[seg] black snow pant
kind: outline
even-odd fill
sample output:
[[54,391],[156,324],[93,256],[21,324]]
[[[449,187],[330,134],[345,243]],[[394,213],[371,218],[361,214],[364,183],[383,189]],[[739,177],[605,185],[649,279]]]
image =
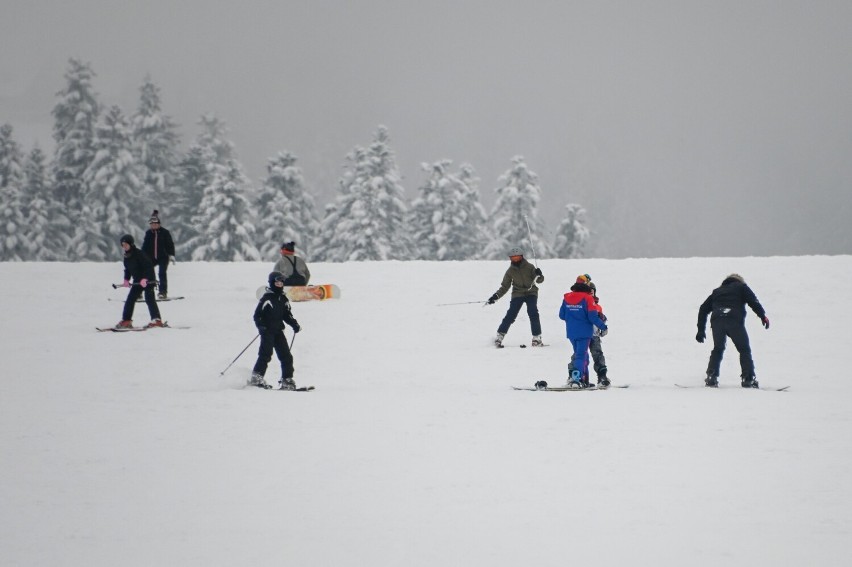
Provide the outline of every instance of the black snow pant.
[[260,335],[261,338],[257,361],[254,366],[253,373],[264,377],[274,349],[281,365],[281,378],[292,378],[294,373],[293,358],[283,330],[277,331],[267,332]]
[[541,327],[539,313],[537,307],[537,295],[525,295],[527,296],[513,297],[510,301],[509,308],[503,320],[498,328],[498,332],[505,335],[516,319],[521,308],[525,303],[527,307],[527,312],[530,322],[532,335],[537,336],[541,335]]
[[122,320],[132,320],[134,311],[135,305],[140,296],[144,293],[145,301],[148,308],[151,319],[160,319],[161,315],[155,297],[153,284],[149,284],[143,289],[141,285],[134,283],[129,292],[124,306]]
[[751,353],[749,338],[743,321],[724,318],[719,318],[711,321],[711,327],[714,344],[714,348],[711,352],[706,374],[718,378],[721,364],[726,346],[727,338],[730,337],[739,354],[742,378],[755,378],[755,371]]
[[[601,344],[601,338],[598,336],[594,336],[591,340],[589,348],[593,362],[595,372],[599,380],[606,375],[607,371],[606,361]],[[569,364],[569,376],[574,369],[574,356],[572,353],[571,361]]]
[[169,258],[167,257],[164,259],[160,259],[159,261],[155,261],[155,265],[158,269],[158,282],[159,294],[167,295],[168,289],[167,270],[169,265]]

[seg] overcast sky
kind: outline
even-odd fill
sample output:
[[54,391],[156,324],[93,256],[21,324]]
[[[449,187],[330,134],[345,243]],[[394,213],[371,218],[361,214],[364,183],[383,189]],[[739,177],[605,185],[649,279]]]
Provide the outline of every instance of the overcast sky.
[[247,172],[255,183],[265,176],[266,159],[285,149],[298,154],[307,181],[321,205],[334,197],[343,157],[356,145],[368,145],[379,123],[388,126],[409,197],[424,179],[418,164],[446,158],[472,164],[480,176],[483,201],[490,210],[497,179],[520,153],[538,175],[543,192],[541,214],[553,232],[568,202],[585,205],[594,237],[590,253],[601,257],[696,256],[852,253],[852,3],[848,1],[516,1],[342,0],[274,1],[152,0],[130,3],[101,0],[0,0],[0,123],[9,122],[27,151],[35,141],[52,152],[51,114],[70,56],[91,63],[101,101],[135,112],[141,80],[148,73],[161,89],[164,111],[178,121],[184,145],[196,136],[198,116],[211,111],[225,121]]

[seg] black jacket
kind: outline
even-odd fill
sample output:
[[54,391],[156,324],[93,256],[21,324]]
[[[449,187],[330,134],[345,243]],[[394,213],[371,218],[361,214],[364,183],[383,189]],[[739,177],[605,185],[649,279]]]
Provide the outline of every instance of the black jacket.
[[283,330],[285,322],[295,329],[299,326],[292,314],[289,301],[284,293],[273,291],[268,291],[259,301],[254,313],[254,321],[260,332],[277,332]]
[[147,279],[153,282],[156,280],[153,264],[146,254],[134,246],[131,246],[128,251],[124,254],[124,279],[129,280],[132,278],[136,284],[142,279]]
[[766,316],[764,309],[753,292],[748,285],[738,279],[729,277],[725,279],[720,287],[715,289],[700,306],[698,317],[698,329],[704,331],[709,314],[712,322],[720,318],[731,319],[743,323],[746,315],[745,305],[749,306],[761,320]]
[[168,263],[169,257],[175,255],[175,246],[170,233],[167,229],[161,227],[157,230],[148,229],[145,234],[141,249],[149,256],[155,264]]

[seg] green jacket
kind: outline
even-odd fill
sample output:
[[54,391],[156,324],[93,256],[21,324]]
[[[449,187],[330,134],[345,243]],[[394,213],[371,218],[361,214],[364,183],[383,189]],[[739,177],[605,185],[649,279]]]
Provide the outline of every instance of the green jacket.
[[535,275],[536,268],[524,258],[518,265],[511,265],[504,275],[500,288],[495,292],[499,299],[512,287],[512,298],[534,295],[538,296],[538,288],[535,284],[544,282],[544,277]]

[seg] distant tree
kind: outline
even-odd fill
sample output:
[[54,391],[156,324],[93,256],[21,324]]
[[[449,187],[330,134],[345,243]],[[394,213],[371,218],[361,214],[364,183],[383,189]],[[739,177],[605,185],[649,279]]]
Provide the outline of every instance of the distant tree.
[[244,195],[248,186],[248,180],[242,172],[240,165],[234,160],[230,160],[227,165],[215,165],[211,184],[205,188],[198,214],[193,218],[193,223],[199,233],[187,244],[192,251],[192,259],[198,261],[256,261],[260,259],[260,254],[255,244],[256,238],[254,224],[256,217],[249,200]]
[[134,152],[140,165],[143,169],[144,181],[150,192],[151,199],[147,208],[168,209],[174,199],[176,190],[174,183],[178,158],[178,146],[179,140],[175,124],[170,117],[162,113],[159,88],[152,82],[150,76],[146,76],[140,89],[140,97],[138,110],[131,120]]
[[295,241],[306,256],[310,254],[311,244],[319,229],[319,222],[316,216],[313,197],[307,193],[301,169],[296,165],[297,157],[290,152],[280,152],[277,156],[268,160],[267,167],[267,176],[260,189],[257,204],[258,218],[256,224],[259,240],[258,245],[263,259],[274,258],[282,243],[288,241]]
[[118,240],[122,234],[141,235],[148,217],[143,214],[146,188],[142,178],[143,170],[135,160],[129,124],[119,106],[112,106],[97,127],[94,147],[95,155],[89,166],[83,173],[83,180],[86,191],[83,199],[87,213],[82,222],[76,223],[71,245],[76,259],[103,261],[114,258]]
[[326,215],[321,226],[322,240],[316,245],[315,258],[335,262],[372,260],[410,259],[413,255],[410,235],[406,232],[405,219],[407,209],[404,199],[404,189],[399,182],[401,178],[390,146],[387,127],[380,126],[371,145],[367,148],[355,147],[347,157],[348,166],[340,181],[339,194],[334,204],[326,209]]
[[422,164],[422,169],[431,175],[419,189],[419,195],[412,203],[408,221],[409,230],[413,238],[417,258],[425,260],[463,260],[479,257],[487,243],[486,214],[480,202],[476,185],[478,181],[471,166],[465,164],[458,175],[448,171],[453,162],[447,159],[431,164]]
[[69,68],[65,75],[67,83],[66,88],[56,94],[60,98],[52,112],[54,119],[53,136],[56,143],[53,165],[54,188],[57,198],[70,210],[79,210],[84,190],[82,176],[94,157],[94,147],[95,129],[100,111],[100,106],[91,83],[94,73],[88,64],[73,58],[69,60]]
[[[545,232],[545,225],[538,215],[537,209],[541,194],[536,174],[529,169],[522,156],[515,156],[512,160],[512,167],[499,178],[500,186],[495,190],[497,198],[489,219],[493,233],[493,239],[486,249],[485,257],[489,259],[504,259],[510,247],[519,246],[525,249],[528,256],[534,252],[539,258],[550,258],[553,254],[550,245],[541,237]],[[531,242],[532,250],[528,249]]]
[[29,251],[28,258],[34,261],[47,261],[64,260],[70,239],[70,224],[63,206],[53,198],[52,191],[48,178],[45,153],[36,145],[28,155],[24,164],[25,184],[25,207],[27,211],[26,242]]
[[20,147],[13,137],[13,127],[8,124],[3,124],[0,128],[0,261],[24,261],[30,259],[28,250],[26,229],[27,223],[27,214],[25,208],[25,181],[23,165],[23,157]]
[[571,259],[584,257],[584,251],[590,236],[590,232],[585,223],[586,211],[580,204],[567,204],[565,217],[561,222],[556,232],[556,237],[553,249],[555,257]]

